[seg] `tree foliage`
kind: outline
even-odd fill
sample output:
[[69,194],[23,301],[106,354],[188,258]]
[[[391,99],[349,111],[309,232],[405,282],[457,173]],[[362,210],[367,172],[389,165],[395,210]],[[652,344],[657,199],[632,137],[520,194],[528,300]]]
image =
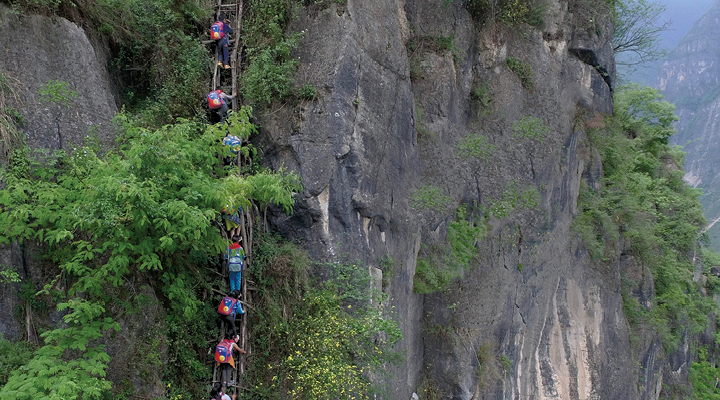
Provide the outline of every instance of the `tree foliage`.
[[367,399],[372,392],[369,374],[381,372],[386,363],[393,360],[393,344],[402,337],[397,323],[383,311],[384,297],[369,290],[370,277],[366,266],[355,263],[330,263],[322,265],[326,279],[320,282],[311,282],[309,275],[311,262],[307,254],[291,243],[284,242],[277,236],[263,235],[259,238],[254,261],[248,272],[255,283],[256,292],[253,297],[254,312],[250,316],[250,339],[254,354],[245,377],[250,398],[259,399]]
[[[623,251],[632,256],[652,273],[656,292],[652,298],[650,307],[642,307],[635,303],[630,291],[624,294],[626,317],[635,323],[651,324],[660,335],[666,350],[671,351],[677,347],[686,331],[697,333],[707,326],[709,313],[718,308],[710,298],[702,296],[692,278],[695,267],[692,260],[697,249],[700,229],[705,223],[698,197],[700,192],[686,185],[682,180],[681,160],[676,157],[678,152],[668,145],[668,138],[674,131],[672,124],[676,119],[673,113],[675,107],[662,100],[662,96],[654,89],[632,85],[619,88],[615,94],[615,116],[606,118],[608,129],[590,134],[602,157],[604,176],[599,192],[584,186],[578,204],[580,212],[574,223],[575,229],[584,237],[591,255],[611,262],[614,256],[614,243],[620,240]],[[628,280],[630,285],[640,284]]]
[[97,398],[110,387],[104,372],[109,358],[100,341],[103,333],[119,328],[105,309],[113,299],[106,289],[121,286],[129,275],[143,273],[161,283],[161,292],[178,315],[191,320],[203,304],[193,293],[193,283],[187,271],[200,252],[208,258],[223,251],[226,244],[216,228],[220,210],[227,204],[248,204],[255,200],[278,205],[291,213],[294,200],[291,193],[300,189],[298,177],[291,173],[260,172],[261,178],[238,176],[235,170],[225,171],[218,163],[217,155],[223,152],[221,140],[225,132],[246,137],[254,127],[249,122],[250,112],[245,110],[232,118],[232,125],[210,126],[186,120],[154,130],[137,127],[123,114],[116,118],[125,133],[117,149],[102,156],[90,146],[78,147],[69,156],[61,151],[38,158],[26,148],[16,149],[9,166],[2,171],[3,188],[0,193],[0,243],[32,240],[44,243],[48,250],[48,257],[59,267],[58,276],[70,283],[61,294],[66,299],[57,308],[65,313],[64,324],[43,334],[45,345],[36,351],[29,363],[11,375],[7,384],[0,392],[0,400],[47,396],[53,398]]
[[627,57],[620,57],[616,62],[621,65],[633,65],[662,58],[666,53],[660,49],[659,33],[670,29],[670,22],[666,21],[658,24],[659,19],[665,9],[664,5],[646,0],[616,0],[615,5],[615,28],[613,34],[613,48],[616,54],[629,53]]
[[418,259],[415,275],[413,279],[413,290],[417,293],[427,294],[444,289],[454,280],[463,276],[473,259],[478,253],[476,247],[478,242],[487,235],[486,220],[475,221],[468,214],[467,207],[463,205],[458,208],[454,219],[448,223],[447,243],[435,244],[428,246],[423,246]]

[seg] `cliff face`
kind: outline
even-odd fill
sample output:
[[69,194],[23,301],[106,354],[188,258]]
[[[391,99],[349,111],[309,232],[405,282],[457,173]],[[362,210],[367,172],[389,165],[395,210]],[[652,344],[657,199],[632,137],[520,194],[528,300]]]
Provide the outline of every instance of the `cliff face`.
[[[586,141],[585,126],[602,123],[601,113],[612,113],[611,85],[615,71],[608,24],[590,25],[564,1],[549,1],[542,29],[474,21],[461,2],[406,0],[349,0],[345,3],[321,2],[302,8],[291,29],[306,33],[295,55],[301,63],[296,82],[312,84],[318,91],[317,99],[282,105],[262,117],[261,143],[267,163],[299,172],[305,183],[293,216],[270,214],[274,228],[301,242],[317,259],[363,261],[389,296],[388,311],[399,323],[405,337],[397,347],[406,357],[386,380],[388,398],[406,399],[423,388],[441,393],[444,399],[657,399],[666,369],[659,344],[651,340],[643,344],[641,365],[634,365],[620,293],[620,273],[641,274],[629,259],[610,269],[593,264],[569,224],[577,213],[577,196],[583,179],[592,186],[602,174],[599,157]],[[79,28],[66,21],[4,14],[0,37],[4,51],[16,54],[0,60],[0,66],[23,82],[31,100],[24,131],[33,146],[70,149],[92,126],[100,126],[101,140],[110,140],[113,131],[104,130],[116,109],[103,61]],[[507,217],[489,216],[489,233],[477,244],[479,255],[464,276],[440,292],[422,296],[412,291],[417,262],[427,247],[443,241],[458,205],[464,204],[473,216],[482,218],[514,188],[537,191],[537,203],[524,207],[510,204]],[[123,367],[137,364],[149,335],[161,330],[163,312],[154,306],[141,319],[123,320],[123,333],[108,346],[113,358],[108,377],[117,383],[125,379],[154,397],[162,393],[157,376],[144,377]],[[34,102],[38,88],[50,79],[63,80],[78,93],[70,111]],[[413,207],[412,195],[425,185],[435,185],[448,200],[429,210]],[[40,283],[45,280],[42,264],[23,260],[21,248],[12,248],[4,259]],[[480,160],[458,151],[458,142],[472,133],[486,138],[486,156]],[[539,136],[518,134],[512,123],[530,117],[546,130]],[[508,67],[508,58],[530,66],[532,77],[524,81]],[[1,311],[16,306],[14,293],[3,292]],[[21,325],[0,325],[7,336],[20,335]],[[24,68],[44,53],[48,62]],[[41,47],[23,53],[20,41]],[[142,290],[142,282],[129,282],[133,289]],[[482,374],[490,367],[498,369],[494,374]]]
[[[3,55],[0,59],[0,71],[21,84],[16,89],[20,103],[10,103],[23,114],[24,125],[22,129],[29,146],[36,148],[71,150],[74,145],[82,144],[83,138],[94,133],[103,144],[109,145],[114,137],[110,126],[113,117],[118,110],[113,89],[107,69],[107,60],[102,48],[96,49],[80,27],[62,18],[49,18],[35,15],[21,16],[13,13],[6,7],[0,5],[0,47]],[[67,106],[45,100],[39,93],[42,86],[53,80],[67,82],[67,88],[77,93],[76,97],[69,98],[70,102]]]
[[[671,139],[674,144],[683,146],[686,152],[685,179],[690,185],[703,189],[701,200],[710,223],[720,216],[720,194],[717,189],[720,185],[720,162],[717,158],[720,114],[720,47],[718,43],[718,29],[720,25],[720,3],[716,2],[706,14],[699,19],[664,62],[659,77],[659,86],[667,100],[675,104],[677,108],[676,113],[679,118],[677,125],[678,132]],[[720,246],[720,232],[717,227],[709,231],[714,247]]]
[[[581,180],[595,181],[601,173],[598,159],[586,144],[583,121],[612,110],[611,89],[614,66],[607,25],[600,36],[591,35],[564,2],[550,2],[543,29],[476,23],[460,3],[373,0],[359,2],[350,0],[344,6],[311,6],[303,10],[294,29],[307,31],[297,52],[300,62],[299,82],[312,84],[321,92],[317,99],[277,110],[266,120],[261,135],[268,162],[296,170],[303,176],[305,187],[294,217],[275,216],[275,227],[304,243],[317,258],[359,260],[390,275],[390,303],[405,335],[399,349],[408,355],[391,383],[394,398],[409,398],[423,380],[446,398],[468,399],[531,398],[583,399],[588,398],[657,398],[661,382],[661,365],[652,364],[658,346],[650,346],[643,376],[632,361],[619,287],[621,266],[607,271],[592,264],[570,228]],[[506,219],[490,218],[491,230],[480,245],[479,263],[445,291],[425,296],[413,293],[413,278],[420,249],[442,238],[458,204],[467,204],[480,215],[513,187],[538,189],[541,199],[538,206],[527,209],[514,208]],[[479,350],[487,348],[510,359],[507,372],[481,383]],[[437,186],[451,201],[430,211],[413,208],[411,195],[427,184]],[[543,140],[522,139],[513,134],[512,123],[523,117],[535,117],[551,130]],[[459,140],[471,133],[484,136],[491,147],[485,161],[461,155],[456,146]],[[524,82],[505,63],[511,57],[530,64],[533,74],[532,83]],[[471,91],[484,87],[486,98],[473,101]],[[450,38],[452,44],[443,48],[431,43],[438,38]],[[394,271],[383,261],[389,257],[396,262]]]

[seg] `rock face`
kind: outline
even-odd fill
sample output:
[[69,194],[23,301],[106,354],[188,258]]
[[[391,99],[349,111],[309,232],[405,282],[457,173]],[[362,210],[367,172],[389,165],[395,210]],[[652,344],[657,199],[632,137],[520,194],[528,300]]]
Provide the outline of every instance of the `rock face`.
[[[671,138],[672,143],[683,146],[686,152],[685,179],[690,185],[703,189],[703,195],[700,199],[708,219],[712,222],[720,216],[720,161],[716,156],[720,148],[718,141],[720,118],[720,48],[718,43],[720,23],[720,3],[716,2],[706,14],[699,19],[664,62],[659,75],[659,86],[666,99],[676,105],[679,119],[677,126],[678,133]],[[714,247],[720,249],[720,225],[716,225],[709,233]]]
[[[0,6],[0,50],[3,55],[0,59],[0,72],[20,83],[15,87],[20,103],[11,101],[10,105],[18,109],[23,116],[24,124],[22,129],[29,147],[53,150],[62,149],[71,150],[74,145],[81,144],[88,134],[96,133],[102,144],[109,145],[114,137],[110,122],[118,110],[107,67],[107,63],[104,53],[93,46],[83,30],[74,24],[62,18],[49,18],[35,15],[23,16],[14,14],[4,6]],[[67,89],[77,92],[77,97],[69,98],[70,102],[67,106],[41,100],[48,100],[39,94],[41,87],[51,81],[57,80],[67,83]]]
[[[300,172],[306,185],[293,217],[276,214],[272,220],[278,230],[303,242],[315,257],[334,260],[358,259],[389,274],[391,306],[405,336],[399,347],[407,355],[403,364],[394,371],[386,398],[408,398],[422,386],[452,399],[566,399],[657,398],[662,381],[654,365],[647,374],[633,364],[621,297],[619,269],[605,270],[591,263],[570,228],[581,180],[594,183],[600,176],[599,158],[588,148],[582,121],[612,111],[613,57],[608,26],[601,26],[602,35],[591,34],[568,9],[566,2],[550,2],[543,29],[520,25],[512,28],[491,24],[479,25],[459,2],[349,0],[343,5],[318,4],[304,8],[293,29],[306,31],[296,55],[300,59],[299,84],[310,83],[321,92],[317,99],[278,109],[265,121],[261,134],[267,162]],[[537,206],[513,209],[506,218],[489,218],[490,231],[481,244],[478,264],[444,291],[427,296],[413,293],[413,276],[423,245],[442,241],[456,208],[463,203],[478,217],[513,188],[538,190],[540,199]],[[424,185],[434,185],[451,200],[431,210],[414,208],[411,198]],[[457,143],[471,133],[483,136],[488,147],[485,159],[475,159],[458,150]],[[511,127],[515,121],[529,117],[549,130],[540,138],[524,137]],[[500,372],[485,377],[478,350],[491,348],[492,358],[509,360]],[[532,81],[524,81],[507,66],[509,57],[531,66]],[[660,350],[648,349],[650,359]]]

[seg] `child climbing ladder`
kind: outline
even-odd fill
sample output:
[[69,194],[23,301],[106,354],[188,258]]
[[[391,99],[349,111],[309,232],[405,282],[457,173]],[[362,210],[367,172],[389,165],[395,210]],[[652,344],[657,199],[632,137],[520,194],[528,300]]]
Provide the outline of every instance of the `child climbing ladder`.
[[[247,289],[241,273],[243,267],[249,265],[251,257],[252,237],[252,210],[239,209],[239,224],[229,235],[234,241],[229,247],[227,256],[229,275],[229,285],[232,296],[225,295],[218,310],[225,320],[221,325],[221,336],[215,350],[215,360],[214,383],[221,385],[223,390],[232,385],[236,388],[234,398],[241,390],[240,380],[245,370],[245,354],[247,343],[247,324],[246,315],[241,304],[247,304]],[[218,0],[215,20],[210,29],[210,40],[203,43],[217,43],[218,60],[213,62],[214,70],[209,91],[222,91],[233,93],[233,97],[226,99],[231,110],[237,108],[237,83],[241,65],[240,61],[241,47],[239,40],[244,1],[240,0],[226,4],[222,0]],[[230,91],[225,84],[223,91],[222,80],[227,78],[227,69],[231,70]],[[211,394],[217,395],[223,392],[216,386]],[[242,240],[247,249],[247,256],[239,244]],[[240,327],[236,330],[235,323],[236,318],[240,320]],[[227,306],[227,315],[223,305],[226,301],[233,304]],[[240,353],[237,363],[233,356],[235,352]],[[225,239],[229,236],[223,231]],[[227,327],[230,331],[226,335]],[[246,220],[248,225],[246,230]],[[232,325],[230,319],[232,315]]]
[[[211,25],[210,32],[210,40],[203,43],[211,43],[216,42],[218,46],[218,59],[215,65],[212,81],[210,86],[212,89],[221,86],[221,72],[229,68],[231,72],[231,89],[225,91],[231,93],[237,93],[237,83],[240,66],[240,40],[239,40],[243,10],[244,0],[237,0],[231,4],[223,4],[222,0],[218,0],[215,22]],[[237,105],[237,99],[232,99],[231,109],[235,109]],[[229,39],[226,35],[232,33],[237,32]]]

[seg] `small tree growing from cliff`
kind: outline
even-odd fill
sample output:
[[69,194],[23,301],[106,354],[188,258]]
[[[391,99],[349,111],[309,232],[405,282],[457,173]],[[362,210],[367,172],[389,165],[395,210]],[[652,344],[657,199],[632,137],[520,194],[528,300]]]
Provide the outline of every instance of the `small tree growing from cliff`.
[[617,64],[624,65],[634,65],[644,62],[656,60],[664,57],[666,51],[659,49],[659,34],[669,29],[671,24],[668,20],[658,24],[662,12],[666,9],[664,5],[644,0],[616,0],[615,5],[615,29],[613,35],[613,48],[616,54],[627,53],[626,56],[616,59]]

